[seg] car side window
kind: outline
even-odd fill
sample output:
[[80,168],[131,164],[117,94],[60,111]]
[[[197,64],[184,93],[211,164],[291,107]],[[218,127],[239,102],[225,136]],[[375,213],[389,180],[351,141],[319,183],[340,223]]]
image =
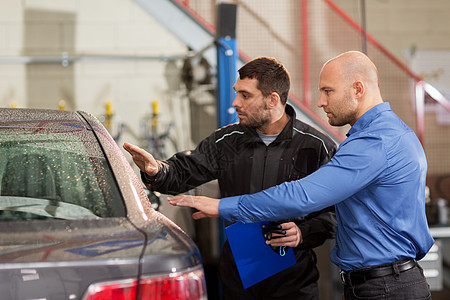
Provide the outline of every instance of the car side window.
[[53,218],[70,219],[123,216],[125,214],[119,192],[105,158],[98,145],[94,142],[96,138],[79,137],[80,134],[87,135],[86,131],[82,133],[77,131],[67,132],[48,131],[33,135],[29,133],[22,134],[14,129],[0,136],[0,220],[5,219]]

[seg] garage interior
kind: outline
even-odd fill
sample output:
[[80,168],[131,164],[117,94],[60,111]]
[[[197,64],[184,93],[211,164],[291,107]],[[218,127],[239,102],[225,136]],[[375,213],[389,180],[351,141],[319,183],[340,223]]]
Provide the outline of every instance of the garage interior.
[[[0,0],[0,105],[4,107],[23,107],[86,111],[98,117],[119,145],[128,142],[138,145],[160,159],[164,159],[179,151],[194,148],[198,142],[217,128],[235,121],[230,103],[221,101],[217,90],[223,85],[223,77],[237,76],[226,67],[229,62],[237,67],[258,56],[275,57],[285,65],[291,76],[291,92],[289,103],[295,108],[298,118],[324,131],[338,143],[344,139],[349,127],[336,128],[329,126],[323,111],[316,106],[318,95],[317,83],[321,65],[330,58],[347,50],[365,51],[378,67],[383,98],[391,103],[393,111],[414,130],[422,143],[428,159],[427,185],[430,189],[426,207],[430,229],[437,243],[421,262],[432,290],[433,299],[447,299],[450,292],[450,225],[448,209],[450,202],[450,73],[450,0],[423,1],[419,0],[287,0],[283,1],[255,0],[222,1],[216,0],[30,0],[14,1]],[[192,209],[171,207],[165,200],[166,195],[159,195],[161,202],[159,211],[179,225],[199,246],[207,276],[209,299],[219,299],[220,288],[217,277],[217,260],[223,238],[223,226],[220,220],[191,220]],[[316,250],[320,274],[319,286],[321,299],[341,299],[342,289],[337,269],[327,258],[335,241],[330,241]],[[219,197],[216,183],[212,182],[197,188],[189,193]],[[139,174],[128,153],[124,151],[130,163]],[[230,92],[225,98],[233,98]]]

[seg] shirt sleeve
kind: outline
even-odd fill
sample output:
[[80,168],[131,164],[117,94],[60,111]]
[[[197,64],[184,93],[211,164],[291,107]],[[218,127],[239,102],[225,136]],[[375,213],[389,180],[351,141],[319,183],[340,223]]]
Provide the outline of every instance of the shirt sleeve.
[[356,138],[348,139],[342,143],[332,160],[307,177],[296,181],[286,182],[279,185],[254,194],[223,198],[219,204],[219,213],[226,220],[246,223],[261,221],[274,221],[307,215],[312,212],[317,211],[338,203],[357,193],[380,177],[388,167],[385,148],[382,139],[378,137],[367,136]]

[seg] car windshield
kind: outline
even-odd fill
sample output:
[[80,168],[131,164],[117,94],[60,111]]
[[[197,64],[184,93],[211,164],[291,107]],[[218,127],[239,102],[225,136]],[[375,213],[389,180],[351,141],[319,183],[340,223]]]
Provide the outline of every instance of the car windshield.
[[120,217],[125,215],[125,209],[118,188],[106,159],[92,131],[85,128],[82,122],[66,122],[58,121],[53,123],[49,122],[34,123],[30,122],[0,123],[0,221],[55,218],[60,219],[70,219]]

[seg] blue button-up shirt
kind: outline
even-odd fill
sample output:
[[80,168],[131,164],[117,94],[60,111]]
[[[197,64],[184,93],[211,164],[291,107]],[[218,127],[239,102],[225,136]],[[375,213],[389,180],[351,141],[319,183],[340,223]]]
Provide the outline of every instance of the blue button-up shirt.
[[255,194],[224,198],[219,203],[220,216],[230,221],[251,222],[266,220],[271,221],[306,215],[335,204],[338,225],[336,236],[336,245],[330,256],[332,262],[345,271],[392,262],[408,258],[421,259],[431,247],[434,241],[430,234],[425,213],[425,185],[427,166],[426,158],[422,147],[414,132],[392,112],[389,103],[382,103],[372,108],[359,118],[348,133],[348,137],[341,145],[331,161],[312,174],[298,181],[287,182]]

